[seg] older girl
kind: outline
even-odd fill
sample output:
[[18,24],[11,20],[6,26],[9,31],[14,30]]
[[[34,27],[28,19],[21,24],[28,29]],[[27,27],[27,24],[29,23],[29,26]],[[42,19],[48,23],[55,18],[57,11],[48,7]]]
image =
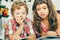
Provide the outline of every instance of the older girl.
[[32,11],[33,9],[33,20],[34,18],[33,22],[34,30],[37,36],[37,37],[44,36],[60,36],[60,18],[59,20],[60,15],[58,14],[57,13],[54,8],[53,6],[53,2],[52,4],[51,0],[35,0],[33,6]]

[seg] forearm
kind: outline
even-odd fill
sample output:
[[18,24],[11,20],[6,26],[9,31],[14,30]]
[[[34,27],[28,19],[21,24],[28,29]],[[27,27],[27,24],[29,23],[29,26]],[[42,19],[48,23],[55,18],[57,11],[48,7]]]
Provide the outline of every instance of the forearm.
[[12,40],[13,40],[13,35],[9,35],[9,39]]
[[48,31],[47,34],[47,36],[57,36],[57,35],[56,31]]
[[15,35],[20,35],[21,32],[23,28],[21,25],[14,34]]
[[56,30],[57,35],[60,36],[60,23],[58,23],[58,26]]
[[60,36],[60,29],[59,27],[56,31],[57,35]]
[[16,40],[14,39],[19,40],[20,38],[20,36],[18,35],[9,35],[9,39],[12,40]]

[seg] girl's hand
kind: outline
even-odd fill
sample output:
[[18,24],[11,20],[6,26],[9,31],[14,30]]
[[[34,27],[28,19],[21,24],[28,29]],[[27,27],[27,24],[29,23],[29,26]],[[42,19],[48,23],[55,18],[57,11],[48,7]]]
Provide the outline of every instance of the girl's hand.
[[20,36],[17,35],[13,35],[13,40],[20,40]]
[[20,25],[23,25],[25,23],[23,21],[25,20],[21,17],[22,18],[15,18],[16,22]]
[[60,29],[56,29],[58,30],[56,32],[59,37],[60,35]]
[[24,26],[24,23],[21,19],[19,24],[21,25],[19,26]]
[[25,27],[24,26],[24,22],[20,20],[19,24],[19,28]]
[[57,33],[53,31],[48,31],[47,34],[47,36],[57,36]]

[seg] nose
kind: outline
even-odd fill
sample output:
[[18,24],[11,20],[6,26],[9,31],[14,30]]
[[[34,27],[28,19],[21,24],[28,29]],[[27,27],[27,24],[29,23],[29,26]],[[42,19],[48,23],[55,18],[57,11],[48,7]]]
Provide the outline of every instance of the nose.
[[43,13],[44,11],[45,10],[41,9],[40,12]]
[[20,15],[20,19],[22,20],[23,19],[23,15]]
[[21,14],[23,13],[18,14],[20,15],[20,17],[24,16]]
[[21,18],[23,15],[20,15]]
[[19,16],[22,17],[22,15]]

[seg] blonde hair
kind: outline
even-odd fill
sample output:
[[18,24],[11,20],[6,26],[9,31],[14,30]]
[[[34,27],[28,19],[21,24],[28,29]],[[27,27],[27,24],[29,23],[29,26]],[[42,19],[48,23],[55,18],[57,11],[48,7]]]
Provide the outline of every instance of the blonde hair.
[[13,10],[20,9],[20,6],[24,6],[26,9],[27,15],[28,13],[28,7],[26,3],[25,2],[17,1],[13,3],[11,8],[11,12],[12,16],[15,14],[13,12],[15,11]]

